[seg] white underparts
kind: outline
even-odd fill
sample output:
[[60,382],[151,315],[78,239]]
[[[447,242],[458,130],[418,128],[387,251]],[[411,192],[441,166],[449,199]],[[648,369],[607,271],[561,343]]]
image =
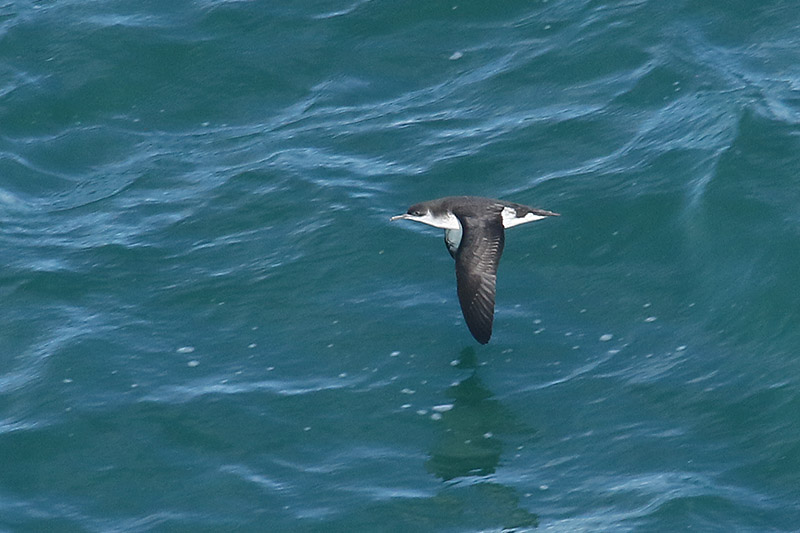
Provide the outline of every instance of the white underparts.
[[446,213],[445,215],[435,216],[429,212],[428,212],[421,216],[408,215],[404,217],[410,220],[426,224],[435,227],[447,230],[458,230],[460,233],[461,226],[456,216],[450,213]]
[[518,225],[543,219],[545,216],[536,215],[533,213],[528,213],[522,217],[517,216],[517,212],[515,209],[508,207],[503,207],[502,214],[503,224],[504,228],[509,228]]

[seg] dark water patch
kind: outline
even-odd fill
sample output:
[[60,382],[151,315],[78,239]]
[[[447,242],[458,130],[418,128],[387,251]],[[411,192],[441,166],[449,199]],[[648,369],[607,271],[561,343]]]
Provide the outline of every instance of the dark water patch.
[[[738,336],[734,331],[751,332],[758,326],[761,335],[791,335],[790,317],[797,315],[796,304],[786,289],[796,284],[796,273],[790,266],[798,230],[792,207],[791,173],[786,174],[785,155],[792,152],[791,146],[797,144],[791,127],[772,121],[753,113],[746,113],[739,124],[737,138],[721,160],[703,196],[697,226],[692,235],[697,238],[692,248],[699,257],[714,257],[726,264],[726,276],[717,275],[707,289],[716,288],[718,296],[735,301],[734,306],[741,310],[735,320],[741,326],[727,331]],[[729,292],[736,290],[736,297]]]
[[[0,8],[0,73],[0,243],[3,249],[0,282],[0,452],[7,461],[0,485],[0,528],[119,531],[260,529],[348,530],[378,528],[453,530],[496,529],[631,530],[661,526],[792,530],[797,477],[795,283],[796,203],[792,186],[798,106],[792,7],[781,1],[762,5],[632,2],[578,2],[457,3],[395,8],[364,2],[264,5],[250,2],[17,4]],[[437,229],[389,224],[388,218],[420,200],[465,193],[502,197],[558,211],[563,216],[509,231],[499,277],[495,334],[490,345],[474,348],[458,307],[452,263]]]

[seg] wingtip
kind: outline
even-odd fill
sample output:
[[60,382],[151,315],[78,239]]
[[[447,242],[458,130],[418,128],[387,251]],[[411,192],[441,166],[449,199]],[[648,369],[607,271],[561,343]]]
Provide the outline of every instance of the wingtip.
[[484,330],[482,331],[478,330],[474,331],[470,327],[470,332],[477,342],[483,345],[488,343],[492,335],[492,330],[489,328],[488,332]]
[[466,311],[462,305],[462,311],[467,326],[470,332],[477,342],[484,345],[488,343],[492,335],[493,329],[493,300],[492,303],[491,316],[483,316],[470,312],[468,308]]

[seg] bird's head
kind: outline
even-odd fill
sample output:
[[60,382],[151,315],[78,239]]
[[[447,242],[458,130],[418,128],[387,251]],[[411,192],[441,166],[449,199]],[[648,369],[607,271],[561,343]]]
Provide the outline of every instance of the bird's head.
[[454,214],[446,210],[438,209],[433,209],[425,203],[422,203],[413,205],[403,214],[391,217],[389,221],[402,220],[409,220],[444,229],[460,229],[460,224]]

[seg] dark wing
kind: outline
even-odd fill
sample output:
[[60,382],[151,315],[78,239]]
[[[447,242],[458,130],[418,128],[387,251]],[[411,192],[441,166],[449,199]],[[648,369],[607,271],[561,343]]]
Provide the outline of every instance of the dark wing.
[[463,233],[459,247],[455,255],[456,265],[457,290],[462,311],[469,330],[478,342],[485,345],[489,340],[492,333],[495,299],[496,275],[499,262],[504,246],[504,231],[500,214],[491,218],[462,216],[458,217],[461,224]]

